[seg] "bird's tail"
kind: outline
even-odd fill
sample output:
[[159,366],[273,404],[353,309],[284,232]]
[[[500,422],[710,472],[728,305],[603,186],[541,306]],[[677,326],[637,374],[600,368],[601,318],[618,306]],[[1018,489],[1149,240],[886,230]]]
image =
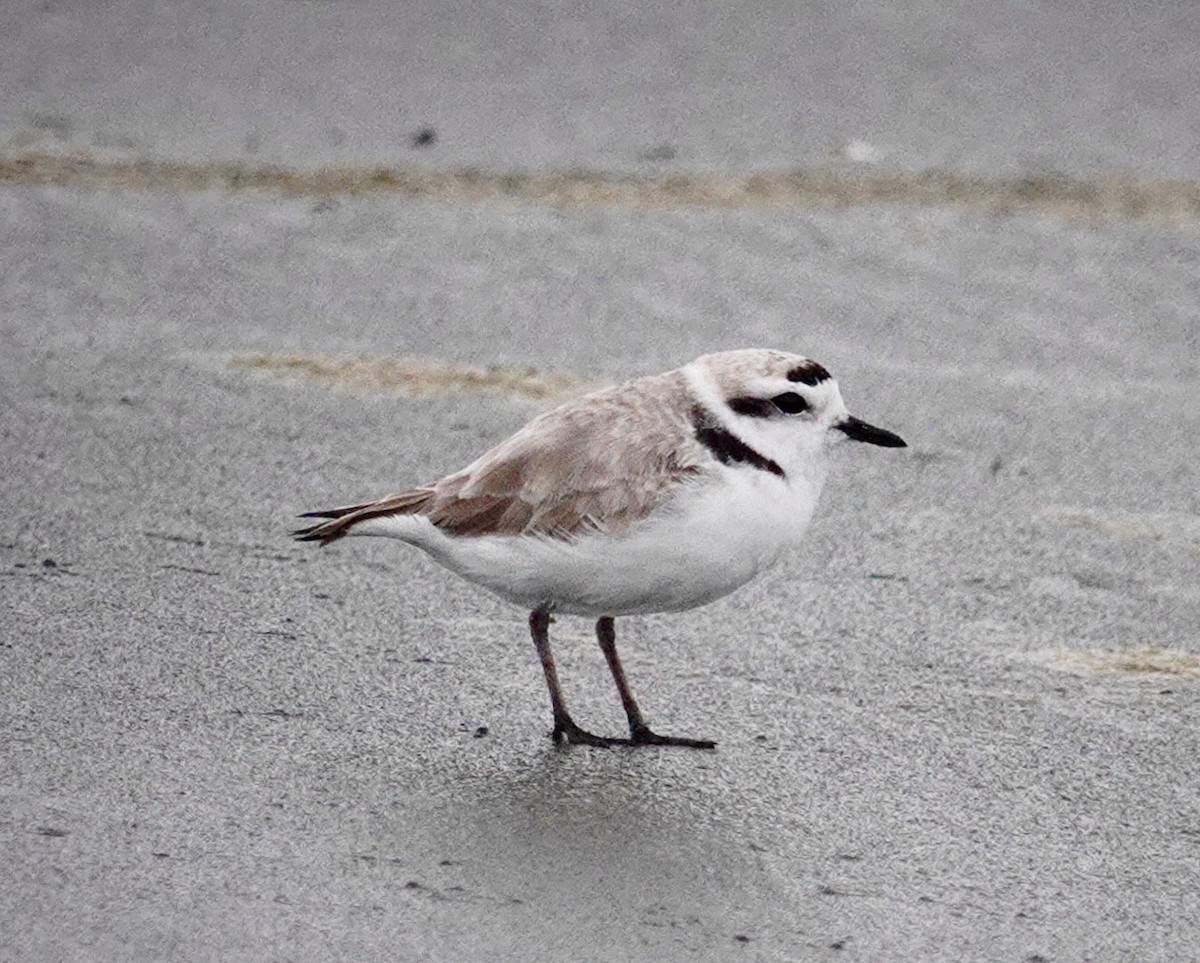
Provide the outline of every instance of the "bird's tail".
[[376,501],[333,509],[305,513],[297,517],[327,519],[314,525],[293,531],[292,535],[299,541],[317,541],[324,545],[351,533],[354,527],[368,520],[384,517],[419,513],[432,497],[432,491],[428,489],[417,489],[384,497]]

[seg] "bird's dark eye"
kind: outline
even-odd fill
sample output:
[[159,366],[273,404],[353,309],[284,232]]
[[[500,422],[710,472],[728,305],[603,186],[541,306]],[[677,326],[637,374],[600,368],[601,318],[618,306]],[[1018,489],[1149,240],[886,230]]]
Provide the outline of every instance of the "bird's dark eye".
[[797,414],[807,410],[809,406],[808,402],[800,395],[794,392],[786,392],[771,398],[772,403],[781,411],[788,414]]

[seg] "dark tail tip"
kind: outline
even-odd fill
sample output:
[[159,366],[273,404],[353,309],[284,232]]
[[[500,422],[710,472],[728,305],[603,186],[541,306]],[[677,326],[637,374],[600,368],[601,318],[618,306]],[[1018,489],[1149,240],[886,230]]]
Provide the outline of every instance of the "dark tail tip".
[[328,510],[322,510],[299,514],[297,518],[314,518],[331,519],[341,517],[355,510],[361,506],[354,506]]
[[319,542],[323,545],[339,538],[345,534],[345,526],[331,526],[329,521],[342,518],[361,509],[364,505],[353,505],[327,510],[320,510],[301,514],[297,517],[305,519],[321,519],[326,520],[312,526],[298,529],[290,533],[297,541]]

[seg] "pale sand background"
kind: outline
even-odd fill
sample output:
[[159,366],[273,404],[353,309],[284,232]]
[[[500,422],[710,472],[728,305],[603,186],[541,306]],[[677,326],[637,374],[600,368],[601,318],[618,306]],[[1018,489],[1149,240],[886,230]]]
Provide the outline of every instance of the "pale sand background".
[[[915,3],[820,12],[777,2],[734,16],[714,5],[471,5],[293,2],[255,4],[7,3],[0,15],[0,605],[0,958],[7,960],[1183,960],[1200,946],[1200,483],[1200,218],[1197,207],[1200,15],[1192,5]],[[658,728],[720,738],[718,753],[555,750],[546,738],[549,711],[522,614],[475,592],[400,545],[364,542],[319,552],[286,539],[293,513],[426,480],[461,464],[548,403],[507,388],[405,396],[366,379],[300,378],[283,360],[407,359],[542,371],[555,387],[660,370],[712,349],[754,344],[806,351],[836,371],[854,411],[907,437],[909,451],[844,450],[807,545],[753,587],[697,613],[618,622],[633,681]],[[560,664],[580,722],[618,732],[621,712],[585,621],[556,625]],[[858,186],[838,206],[793,179],[776,196],[744,190],[748,175],[800,172]],[[545,198],[537,178],[589,185]]]

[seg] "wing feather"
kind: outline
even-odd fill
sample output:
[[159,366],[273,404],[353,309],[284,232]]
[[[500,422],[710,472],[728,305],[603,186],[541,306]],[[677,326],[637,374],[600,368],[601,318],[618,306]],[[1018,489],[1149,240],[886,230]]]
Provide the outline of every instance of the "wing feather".
[[396,515],[423,515],[446,534],[465,537],[493,534],[513,535],[532,534],[568,540],[589,531],[622,532],[660,507],[679,486],[694,478],[711,459],[695,438],[690,394],[682,372],[676,371],[597,392],[543,414],[465,468],[430,485],[390,495],[370,503],[306,515],[329,520],[293,533],[302,540],[332,541],[348,534],[360,521]]
[[686,382],[677,371],[598,392],[542,415],[463,470],[433,485],[431,502],[421,509],[440,529],[454,535],[503,534],[534,534],[568,539],[590,530],[621,532],[659,507],[676,487],[696,475],[705,459],[691,432]]

